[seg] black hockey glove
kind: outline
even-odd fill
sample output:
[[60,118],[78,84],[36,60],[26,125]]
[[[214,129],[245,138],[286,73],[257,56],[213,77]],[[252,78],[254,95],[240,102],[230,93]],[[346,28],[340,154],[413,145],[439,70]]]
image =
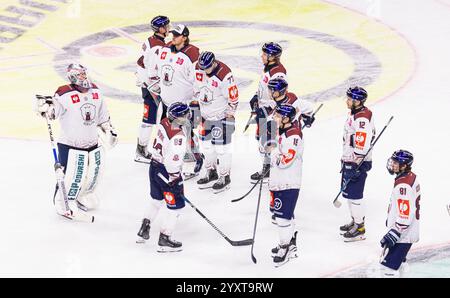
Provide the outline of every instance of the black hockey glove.
[[358,165],[356,163],[350,162],[344,162],[342,170],[343,174],[343,178],[346,180],[356,180],[359,176],[361,172],[358,170],[357,169]]
[[251,111],[253,113],[255,113],[257,108],[258,108],[258,97],[256,93],[252,98],[249,103],[250,103]]
[[380,242],[382,248],[383,247],[392,248],[398,241],[400,238],[401,234],[397,231],[394,229],[390,229],[388,233],[384,236],[383,237]]
[[311,126],[315,120],[315,119],[314,115],[310,115],[302,114],[301,116],[304,124],[306,128],[307,127],[311,127]]

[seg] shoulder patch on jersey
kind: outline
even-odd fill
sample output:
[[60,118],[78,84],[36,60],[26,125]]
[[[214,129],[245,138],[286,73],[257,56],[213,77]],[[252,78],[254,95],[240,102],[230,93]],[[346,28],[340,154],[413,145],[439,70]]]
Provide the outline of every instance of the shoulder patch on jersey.
[[185,47],[180,51],[182,52],[190,59],[192,63],[193,63],[198,60],[199,54],[199,48],[193,45],[189,45]]
[[74,91],[75,90],[72,85],[62,85],[64,86],[60,86],[56,91],[55,94],[58,94],[59,96],[63,96],[62,95],[71,91]]
[[298,98],[294,93],[288,92],[286,95],[287,98],[285,103],[288,104],[293,105]]
[[286,137],[295,136],[297,135],[301,137],[299,138],[302,138],[302,133],[301,129],[298,125],[298,124],[297,120],[289,129],[285,131]]
[[271,78],[274,74],[278,73],[281,73],[286,74],[287,72],[285,68],[282,64],[279,64],[269,70],[269,74]]
[[409,173],[398,178],[395,181],[394,187],[400,184],[404,183],[409,185],[412,187],[415,181],[416,177],[416,176],[413,172],[409,172]]
[[215,74],[218,79],[222,81],[223,81],[226,75],[231,72],[231,70],[227,65],[220,61],[217,61],[219,69],[218,70],[216,74]]
[[152,36],[148,38],[148,41],[151,49],[152,48],[155,46],[163,46],[165,45],[164,41],[163,41],[160,39],[154,36]]
[[141,68],[145,68],[144,61],[144,56],[141,56],[137,61],[137,66],[138,64]]
[[355,120],[359,118],[367,118],[370,122],[372,117],[372,113],[366,106],[365,108],[355,114],[354,117]]
[[166,133],[170,141],[175,135],[182,133],[182,129],[178,127],[173,127],[171,123],[168,118],[166,118],[161,121],[161,124],[165,130]]

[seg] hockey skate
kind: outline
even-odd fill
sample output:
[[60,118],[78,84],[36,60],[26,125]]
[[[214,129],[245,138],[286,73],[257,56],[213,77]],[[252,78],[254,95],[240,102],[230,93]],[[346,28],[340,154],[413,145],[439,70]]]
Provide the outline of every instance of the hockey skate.
[[150,220],[146,218],[144,218],[141,226],[140,229],[137,234],[139,237],[136,241],[136,243],[145,243],[145,241],[149,239],[150,227]]
[[215,169],[210,169],[212,170],[207,170],[205,176],[197,181],[198,186],[199,184],[199,189],[206,189],[211,188],[213,187],[212,182],[219,179],[218,176],[217,170]]
[[135,160],[136,162],[145,163],[149,164],[151,160],[151,153],[149,153],[146,146],[140,145],[139,143],[137,144]]
[[213,189],[213,193],[217,194],[218,193],[228,190],[230,187],[231,180],[230,179],[230,175],[225,175],[227,176],[221,176],[216,183],[214,183],[212,187]]
[[182,250],[182,243],[172,239],[168,236],[162,233],[160,233],[160,235],[158,243],[158,252],[178,252]]
[[352,221],[350,223],[340,226],[340,234],[343,235],[347,232],[351,230],[351,229],[354,225],[354,221],[352,217]]
[[263,183],[267,183],[270,175],[270,166],[269,164],[265,164],[263,167],[262,171],[256,172],[250,176],[252,185],[253,184],[258,183],[258,181],[263,177],[261,176],[265,173],[263,180]]
[[279,267],[287,263],[289,260],[297,257],[297,254],[296,249],[291,248],[292,244],[287,244],[285,245],[279,245],[278,251],[276,255],[273,258],[273,260],[275,267]]
[[[295,231],[294,235],[291,239],[289,244],[289,248],[291,251],[296,253],[297,251],[296,240],[298,231]],[[272,248],[271,253],[272,253],[272,257],[275,257],[278,253],[279,250],[281,246],[279,245],[276,246],[278,247]]]
[[364,223],[359,224],[355,223],[354,223],[353,227],[348,231],[343,234],[344,242],[352,242],[356,241],[365,240],[365,228]]

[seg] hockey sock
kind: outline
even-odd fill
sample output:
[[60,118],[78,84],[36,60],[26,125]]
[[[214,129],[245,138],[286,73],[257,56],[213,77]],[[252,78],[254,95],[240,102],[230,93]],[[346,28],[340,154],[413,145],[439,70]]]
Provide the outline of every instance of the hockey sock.
[[178,209],[167,209],[167,212],[165,218],[161,227],[161,233],[162,233],[170,237],[172,234],[176,226],[180,214]]
[[215,150],[217,153],[217,164],[218,172],[219,176],[225,176],[230,174],[231,164],[232,159],[231,148],[231,144],[226,144],[228,145],[215,145]]
[[150,140],[152,133],[153,125],[142,122],[140,127],[139,130],[139,134],[138,139],[139,145],[143,146],[147,146]]
[[277,217],[276,219],[278,227],[280,243],[280,245],[284,245],[289,244],[291,239],[293,235],[293,227],[292,220],[285,219],[283,218]]
[[157,215],[157,214],[161,207],[163,202],[161,199],[161,201],[153,199],[151,199],[149,205],[148,211],[145,213],[144,217],[150,220],[150,222],[153,222]]
[[348,200],[349,202],[350,211],[351,215],[354,219],[355,223],[360,224],[364,222],[364,204],[363,199],[359,199],[357,200]]

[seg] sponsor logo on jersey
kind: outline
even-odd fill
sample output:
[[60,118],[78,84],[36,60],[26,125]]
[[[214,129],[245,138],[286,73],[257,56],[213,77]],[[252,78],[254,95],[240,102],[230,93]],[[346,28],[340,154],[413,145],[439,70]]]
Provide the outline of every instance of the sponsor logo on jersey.
[[292,161],[295,157],[296,153],[296,151],[292,149],[289,149],[287,154],[284,154],[282,157],[282,164],[287,164]]
[[366,141],[367,133],[358,131],[355,136],[355,147],[360,150],[363,150]]
[[75,95],[71,95],[72,104],[73,103],[78,103],[80,102],[80,98],[79,98],[78,94],[73,94]]
[[99,99],[99,97],[98,93],[94,92],[96,93],[92,93],[92,97],[94,100]]
[[238,98],[238,90],[236,85],[234,85],[228,88],[229,96],[230,100],[233,102],[235,102]]
[[161,59],[164,60],[166,58],[167,52],[163,52],[161,55]]
[[399,213],[399,216],[402,218],[408,218],[410,213],[410,209],[409,200],[405,200],[399,199],[397,201]]
[[273,192],[270,192],[270,208],[274,208],[274,199],[275,201],[274,196]]
[[175,198],[173,193],[169,192],[164,192],[164,198],[167,204],[173,206],[175,205]]
[[201,73],[196,73],[196,78],[198,81],[202,81],[203,79],[203,74]]

